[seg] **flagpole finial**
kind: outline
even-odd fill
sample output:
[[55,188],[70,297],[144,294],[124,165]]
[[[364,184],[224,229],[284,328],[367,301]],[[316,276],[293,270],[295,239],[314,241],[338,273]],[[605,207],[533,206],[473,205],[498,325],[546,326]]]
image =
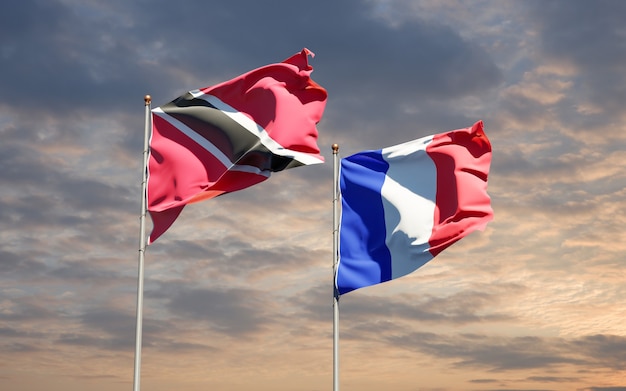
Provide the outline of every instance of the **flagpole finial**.
[[337,144],[332,144],[332,146],[333,154],[337,154],[339,149],[339,145]]
[[151,96],[149,95],[145,95],[144,98],[145,104],[147,105],[151,103]]

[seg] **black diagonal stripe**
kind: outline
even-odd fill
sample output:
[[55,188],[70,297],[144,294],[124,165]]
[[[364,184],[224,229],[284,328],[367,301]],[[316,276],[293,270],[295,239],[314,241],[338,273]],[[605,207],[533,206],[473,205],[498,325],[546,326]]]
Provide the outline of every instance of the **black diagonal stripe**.
[[183,123],[199,135],[208,140],[234,163],[242,165],[251,165],[263,170],[268,170],[275,172],[303,164],[290,157],[279,156],[274,154],[260,142],[259,138],[246,129],[238,123],[205,100],[195,98],[188,93],[161,107],[164,112]]

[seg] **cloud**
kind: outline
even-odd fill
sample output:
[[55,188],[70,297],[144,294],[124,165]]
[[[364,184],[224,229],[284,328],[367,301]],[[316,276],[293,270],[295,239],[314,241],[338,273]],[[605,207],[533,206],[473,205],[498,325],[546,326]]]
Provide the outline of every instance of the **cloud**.
[[264,305],[263,301],[250,291],[235,289],[222,290],[208,289],[179,289],[168,301],[168,308],[174,314],[188,316],[200,321],[206,322],[223,333],[234,336],[245,336],[253,334],[271,323],[270,319],[264,316],[261,310]]
[[[599,114],[613,120],[622,116],[622,108],[618,103],[626,98],[625,79],[622,70],[615,65],[626,61],[626,48],[624,44],[625,33],[620,15],[626,12],[625,4],[608,1],[598,1],[591,11],[588,4],[583,1],[556,1],[548,3],[535,1],[524,3],[542,38],[538,54],[544,62],[574,67],[578,70],[577,77],[581,83],[577,95],[581,96],[584,105],[592,105]],[[563,122],[575,124],[564,117]]]
[[0,103],[0,347],[3,384],[16,389],[93,389],[130,382],[134,340],[144,95],[151,94],[156,107],[186,91],[225,80],[256,67],[281,60],[306,47],[315,51],[313,79],[328,89],[329,99],[318,140],[327,164],[280,173],[251,189],[187,207],[167,235],[148,248],[145,261],[144,334],[144,381],[150,389],[250,389],[280,391],[323,388],[331,375],[332,321],[332,143],[340,143],[340,155],[391,145],[484,120],[494,150],[489,186],[496,217],[485,232],[474,233],[410,276],[341,297],[342,387],[363,390],[386,388],[401,390],[536,389],[624,390],[623,279],[625,175],[624,48],[623,3],[604,1],[461,2],[457,1],[298,1],[150,2],[75,0],[52,1],[24,0],[0,12],[0,66],[3,76]]
[[530,337],[502,337],[473,334],[444,335],[435,333],[414,332],[403,336],[388,337],[388,341],[410,350],[420,351],[437,357],[452,359],[457,367],[485,368],[490,372],[496,373],[519,370],[547,368],[552,367],[556,369],[565,364],[577,366],[581,368],[592,368],[616,370],[623,370],[626,361],[618,351],[620,345],[624,343],[624,337],[597,335],[573,339]]

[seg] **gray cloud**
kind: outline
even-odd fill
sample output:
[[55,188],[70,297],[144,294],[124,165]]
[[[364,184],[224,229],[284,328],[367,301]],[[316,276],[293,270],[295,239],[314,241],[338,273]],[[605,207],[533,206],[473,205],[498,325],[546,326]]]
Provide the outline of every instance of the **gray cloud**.
[[174,314],[190,317],[196,320],[206,322],[225,334],[233,335],[246,336],[258,331],[272,321],[263,314],[262,309],[264,304],[262,300],[251,291],[235,289],[222,290],[208,289],[179,289],[168,301],[168,308]]
[[498,337],[476,334],[441,335],[434,333],[412,333],[408,335],[389,337],[389,341],[409,350],[421,351],[439,357],[445,357],[456,361],[455,366],[475,368],[486,367],[491,372],[499,372],[530,369],[543,369],[564,364],[568,364],[585,368],[605,368],[613,370],[623,370],[626,361],[621,353],[617,351],[624,342],[624,337],[607,335],[595,335],[572,339],[536,337],[527,336],[521,337]]
[[[626,11],[626,5],[620,2],[602,0],[595,2],[592,9],[586,1],[550,1],[546,3],[541,1],[524,2],[541,33],[540,55],[548,59],[564,65],[571,64],[579,70],[580,88],[577,92],[598,107],[602,107],[602,114],[613,119],[623,111],[623,106],[618,103],[626,100],[626,81],[621,66],[626,60],[626,50],[623,27],[623,16]],[[575,121],[568,120],[568,116],[564,115],[561,120],[575,126]],[[588,119],[578,129],[584,129]],[[581,120],[582,116],[575,116],[576,121]],[[573,104],[573,100],[568,100],[568,104]]]

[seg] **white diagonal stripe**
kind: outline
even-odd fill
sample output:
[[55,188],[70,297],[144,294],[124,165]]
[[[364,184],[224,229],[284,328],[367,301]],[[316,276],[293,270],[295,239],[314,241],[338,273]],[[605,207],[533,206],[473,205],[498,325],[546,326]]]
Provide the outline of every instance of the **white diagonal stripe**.
[[264,171],[254,166],[234,164],[223,152],[208,140],[183,123],[172,116],[166,113],[159,107],[152,110],[153,113],[169,123],[174,127],[180,131],[206,150],[217,159],[219,160],[222,165],[230,171],[236,171],[253,173],[269,177],[271,173],[268,170]]
[[270,137],[266,130],[247,116],[221,100],[217,97],[203,92],[199,90],[194,90],[189,92],[193,97],[204,100],[225,114],[258,138],[263,146],[264,146],[271,152],[276,155],[292,158],[305,165],[323,163],[323,160],[305,153],[285,148]]

